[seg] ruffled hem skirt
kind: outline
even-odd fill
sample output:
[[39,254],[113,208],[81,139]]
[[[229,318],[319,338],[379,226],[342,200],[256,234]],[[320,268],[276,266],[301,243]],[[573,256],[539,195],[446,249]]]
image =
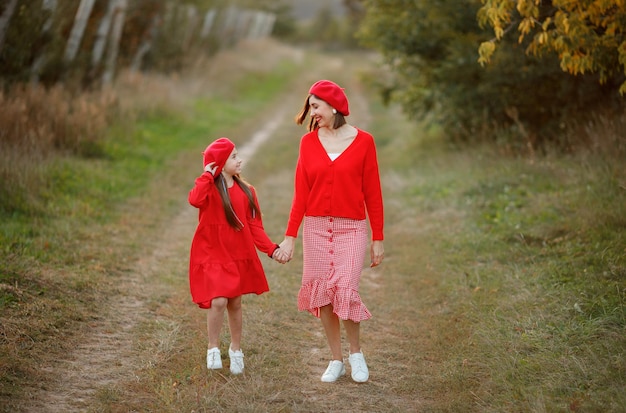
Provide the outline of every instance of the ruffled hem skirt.
[[340,319],[358,322],[371,318],[371,314],[363,303],[359,294],[359,285],[368,243],[367,220],[353,220],[344,218],[328,217],[308,217],[304,218],[303,233],[303,256],[304,260],[302,282],[298,295],[298,310],[307,311],[320,318],[320,307],[332,305],[333,311]]

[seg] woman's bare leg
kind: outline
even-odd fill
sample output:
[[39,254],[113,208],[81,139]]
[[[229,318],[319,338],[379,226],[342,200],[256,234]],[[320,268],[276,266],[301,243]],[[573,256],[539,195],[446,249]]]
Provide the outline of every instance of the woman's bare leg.
[[328,305],[320,308],[320,318],[323,325],[329,346],[332,354],[333,360],[343,361],[341,345],[341,340],[340,323],[338,317],[333,311],[332,305]]
[[351,320],[343,320],[343,324],[345,329],[350,348],[350,354],[355,353],[361,352],[360,343],[360,323],[355,322]]

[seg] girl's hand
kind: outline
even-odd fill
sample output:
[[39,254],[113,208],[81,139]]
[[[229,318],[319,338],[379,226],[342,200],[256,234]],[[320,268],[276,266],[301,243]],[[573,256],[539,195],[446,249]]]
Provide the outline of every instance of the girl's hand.
[[211,162],[204,167],[204,171],[211,173],[211,175],[215,175],[214,174],[217,169],[217,167],[216,162]]

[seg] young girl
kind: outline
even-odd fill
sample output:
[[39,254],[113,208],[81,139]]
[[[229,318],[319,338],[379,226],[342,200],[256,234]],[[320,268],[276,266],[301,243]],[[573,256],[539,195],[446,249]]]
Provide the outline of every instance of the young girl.
[[191,245],[189,277],[192,299],[201,308],[207,309],[208,348],[207,353],[207,368],[212,369],[222,369],[219,341],[225,310],[227,310],[231,341],[229,348],[230,370],[233,374],[241,374],[244,368],[243,355],[240,345],[242,330],[242,318],[241,295],[250,293],[261,294],[270,290],[255,247],[278,261],[284,262],[280,248],[270,240],[264,229],[255,190],[240,177],[241,165],[234,143],[227,138],[220,138],[209,145],[204,152],[204,173],[197,178],[188,198],[190,204],[199,209],[199,223]]

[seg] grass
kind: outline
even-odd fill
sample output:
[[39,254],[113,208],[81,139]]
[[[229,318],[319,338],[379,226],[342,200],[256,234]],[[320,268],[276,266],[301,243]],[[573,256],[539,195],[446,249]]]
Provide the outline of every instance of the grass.
[[[438,333],[442,338],[434,341],[447,356],[438,376],[440,394],[448,394],[448,403],[441,403],[432,411],[620,411],[626,403],[624,392],[626,339],[624,335],[626,316],[626,242],[624,229],[626,222],[626,176],[621,165],[624,140],[604,142],[604,147],[567,156],[547,156],[540,159],[500,157],[489,148],[453,150],[432,143],[437,137],[436,130],[417,130],[421,139],[394,143],[382,147],[382,163],[387,171],[387,208],[392,234],[390,255],[396,253],[408,263],[416,263],[412,256],[424,254],[437,278],[428,282],[438,284],[438,300],[431,304],[441,306],[443,328],[453,327],[458,334]],[[423,276],[393,260],[391,273],[404,272],[401,282],[409,292],[407,300],[421,282],[411,278]],[[384,113],[381,130],[374,129],[376,134],[398,135],[399,123],[388,122],[388,113],[377,108],[373,113]],[[422,238],[430,244],[423,253],[415,250]],[[599,135],[614,136],[615,130],[609,128],[595,131]],[[616,153],[607,154],[608,148],[621,148]]]
[[[468,337],[452,345],[457,359],[480,373],[472,402],[485,411],[619,411],[626,403],[623,393],[626,340],[623,335],[626,317],[625,298],[626,241],[624,237],[625,193],[619,184],[626,179],[622,172],[616,173],[620,157],[588,156],[581,165],[581,155],[568,157],[549,157],[531,162],[527,159],[498,159],[474,149],[470,154],[447,154],[446,171],[439,171],[421,165],[419,176],[428,176],[428,182],[414,182],[405,192],[409,198],[417,197],[433,217],[442,210],[453,209],[462,216],[437,222],[437,231],[448,234],[434,237],[445,277],[444,288],[449,296],[452,314],[463,314],[463,322],[470,326]],[[454,376],[443,384],[451,387],[458,379]]]
[[[622,165],[624,140],[606,123],[592,149],[567,155],[552,154],[536,158],[505,156],[482,146],[461,149],[445,147],[437,128],[409,123],[395,107],[383,108],[354,74],[366,65],[363,56],[309,55],[299,66],[281,59],[272,73],[249,51],[238,58],[234,54],[221,57],[225,66],[243,70],[212,71],[208,78],[223,78],[207,95],[198,94],[198,80],[173,81],[171,88],[156,81],[152,96],[166,97],[174,109],[157,105],[143,93],[120,97],[120,105],[136,104],[148,108],[134,118],[135,128],[119,127],[105,143],[106,158],[86,160],[63,157],[55,167],[49,213],[35,217],[18,215],[2,221],[0,396],[8,412],[27,409],[26,395],[39,389],[38,379],[53,389],[54,378],[38,369],[91,337],[90,330],[111,319],[129,332],[115,359],[128,364],[112,381],[98,385],[85,411],[308,412],[374,411],[379,412],[620,412],[626,404],[625,322],[626,280],[626,177]],[[244,343],[246,374],[236,377],[225,371],[208,372],[203,365],[206,345],[205,314],[189,301],[186,274],[188,248],[196,217],[179,213],[208,135],[230,135],[239,145],[283,104],[298,112],[305,82],[323,77],[336,79],[351,92],[352,122],[372,132],[378,141],[386,210],[386,258],[382,267],[364,271],[361,294],[374,317],[362,326],[362,344],[371,369],[371,381],[361,386],[346,378],[331,386],[318,382],[329,355],[319,321],[295,308],[302,264],[299,245],[293,262],[283,266],[262,257],[272,292],[244,298]],[[245,166],[244,174],[257,188],[267,230],[273,240],[280,241],[289,208],[298,137],[305,131],[287,118]],[[137,315],[132,324],[122,314],[107,313],[108,300],[137,302],[125,310]],[[228,329],[223,332],[222,354],[227,365]],[[609,146],[600,136],[615,136]]]

